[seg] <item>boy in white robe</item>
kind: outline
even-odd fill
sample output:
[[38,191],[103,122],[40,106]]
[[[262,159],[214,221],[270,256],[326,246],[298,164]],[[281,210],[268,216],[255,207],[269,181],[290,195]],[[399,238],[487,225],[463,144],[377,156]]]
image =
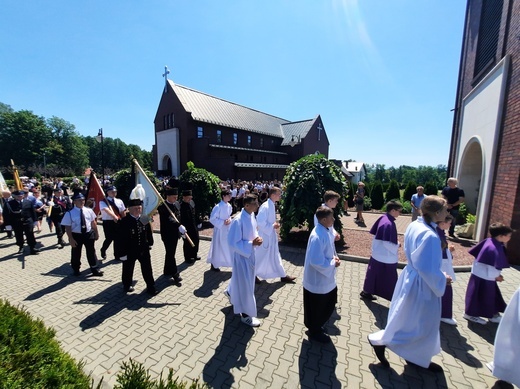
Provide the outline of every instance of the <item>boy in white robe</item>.
[[263,240],[262,246],[257,250],[256,257],[256,275],[264,279],[276,278],[280,277],[282,282],[290,283],[294,283],[295,277],[287,275],[283,267],[281,256],[279,251],[277,230],[280,228],[280,224],[276,221],[276,216],[275,203],[281,199],[281,189],[278,187],[272,187],[269,191],[269,199],[261,205],[258,213],[257,220],[259,235]]
[[500,379],[514,384],[520,387],[520,370],[518,367],[518,362],[520,359],[520,342],[518,341],[520,330],[520,287],[514,294],[506,309],[498,327],[495,339],[494,361],[486,365],[492,370],[493,375]]
[[304,323],[308,330],[306,333],[310,339],[322,343],[331,343],[330,337],[326,335],[323,327],[333,312],[337,299],[336,268],[340,265],[340,261],[334,250],[334,245],[329,231],[333,228],[334,218],[332,209],[328,207],[322,206],[317,209],[316,214],[318,222],[310,234],[305,257],[303,281]]
[[231,191],[225,188],[221,193],[221,201],[213,209],[210,216],[210,221],[214,227],[212,239],[206,262],[211,264],[211,270],[219,272],[221,267],[232,267],[232,255],[227,241],[231,220],[232,207],[230,203],[231,197]]
[[[328,190],[324,194],[323,199],[324,203],[321,205],[332,209],[336,208],[337,205],[341,196],[335,191]],[[332,227],[329,231],[332,241],[335,242],[341,239],[341,235]],[[318,225],[318,220],[315,214],[314,217],[314,226]]]
[[376,355],[383,366],[389,367],[389,363],[385,356],[386,347],[405,359],[408,365],[427,369],[433,372],[441,372],[443,367],[431,362],[431,358],[440,352],[440,343],[439,324],[441,316],[441,299],[444,293],[447,282],[451,282],[451,277],[441,272],[442,257],[441,242],[436,230],[437,223],[445,220],[447,213],[447,204],[445,200],[437,196],[428,196],[421,204],[422,216],[409,225],[405,233],[404,248],[408,263],[401,273],[395,288],[390,307],[386,329],[368,335],[368,341],[373,347]]
[[255,252],[258,246],[262,245],[262,238],[258,236],[256,220],[254,213],[258,208],[258,203],[257,196],[253,195],[246,195],[244,198],[244,207],[238,216],[232,221],[228,237],[228,243],[233,256],[233,263],[231,280],[228,289],[223,293],[229,297],[235,314],[241,314],[241,321],[245,324],[255,328],[261,325],[260,320],[256,319],[257,313],[256,301],[254,293],[255,283]]

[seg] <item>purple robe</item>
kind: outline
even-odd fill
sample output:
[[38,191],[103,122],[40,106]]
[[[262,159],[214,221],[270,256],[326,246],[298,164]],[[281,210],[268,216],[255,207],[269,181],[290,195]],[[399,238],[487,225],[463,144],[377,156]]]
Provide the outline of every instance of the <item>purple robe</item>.
[[[491,318],[500,312],[504,312],[506,305],[496,281],[488,280],[481,278],[473,273],[470,277],[467,288],[465,300],[465,313],[471,316],[479,316]],[[493,238],[487,238],[471,249],[469,253],[475,257],[475,262],[493,267],[499,271],[510,266],[506,257],[504,245]]]
[[378,255],[374,253],[375,249],[379,252],[385,249],[376,241],[389,242],[398,246],[397,233],[397,229],[395,223],[395,218],[387,213],[383,215],[375,222],[370,231],[371,234],[374,235],[373,252],[368,265],[363,288],[364,292],[379,296],[388,300],[391,300],[398,277],[397,274],[397,255],[394,263],[386,263],[377,259]]

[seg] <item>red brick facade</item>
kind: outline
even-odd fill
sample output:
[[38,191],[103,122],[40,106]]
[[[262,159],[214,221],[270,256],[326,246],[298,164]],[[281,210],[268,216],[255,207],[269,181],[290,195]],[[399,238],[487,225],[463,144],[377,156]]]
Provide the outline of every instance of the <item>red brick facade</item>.
[[464,97],[468,95],[475,86],[500,60],[509,55],[510,59],[506,82],[506,88],[501,126],[498,141],[493,187],[489,209],[489,219],[481,222],[485,222],[486,230],[491,223],[500,222],[509,225],[516,230],[508,246],[508,256],[512,263],[520,264],[520,1],[504,0],[497,53],[494,62],[490,63],[480,74],[474,76],[474,69],[483,0],[468,0],[460,67],[459,82],[456,99],[456,109],[450,153],[449,170],[450,176],[455,170],[455,159],[456,147],[461,131],[459,111]]

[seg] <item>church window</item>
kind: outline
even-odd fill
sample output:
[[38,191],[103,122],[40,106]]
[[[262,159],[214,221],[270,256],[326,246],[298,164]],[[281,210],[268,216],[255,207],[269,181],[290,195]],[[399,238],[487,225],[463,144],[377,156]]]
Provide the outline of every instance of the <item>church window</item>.
[[247,138],[247,143],[248,147],[251,147],[252,143],[252,139],[251,135],[248,135]]
[[222,132],[221,130],[217,130],[217,143],[220,144],[222,143]]
[[475,62],[474,71],[475,78],[491,64],[496,62],[498,44],[503,6],[503,0],[483,0],[482,5]]
[[203,127],[198,127],[197,130],[197,138],[201,139],[202,137],[203,139],[204,134]]
[[238,135],[237,133],[233,133],[233,145],[237,146],[236,145],[238,144]]

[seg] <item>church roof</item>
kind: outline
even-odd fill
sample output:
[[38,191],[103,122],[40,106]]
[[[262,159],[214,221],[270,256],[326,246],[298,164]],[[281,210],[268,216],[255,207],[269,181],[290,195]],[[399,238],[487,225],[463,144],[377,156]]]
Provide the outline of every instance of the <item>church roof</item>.
[[245,130],[277,137],[284,137],[281,124],[291,123],[287,120],[274,116],[234,103],[174,83],[170,80],[167,80],[178,97],[186,111],[191,113],[193,120]]
[[281,146],[286,146],[290,144],[291,140],[304,139],[317,118],[308,120],[293,122],[250,108],[216,97],[195,90],[187,87],[176,84],[172,81],[168,80],[170,85],[181,102],[185,110],[191,113],[192,118],[197,121],[219,125],[226,127],[239,129],[281,138],[283,138]]

